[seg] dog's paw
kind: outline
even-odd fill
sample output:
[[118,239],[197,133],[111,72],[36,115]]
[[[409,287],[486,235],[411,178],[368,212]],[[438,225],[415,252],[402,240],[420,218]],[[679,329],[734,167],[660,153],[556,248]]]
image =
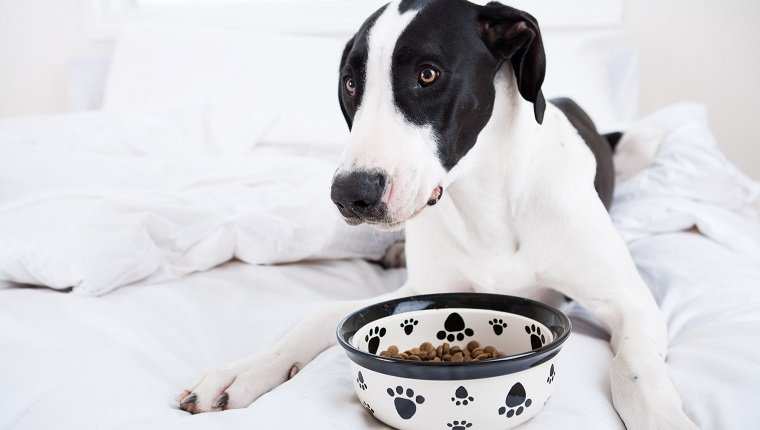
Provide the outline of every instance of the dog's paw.
[[259,397],[298,373],[299,367],[284,360],[275,353],[266,353],[251,359],[241,360],[208,372],[194,388],[182,391],[177,398],[180,409],[194,414],[205,412],[219,411],[247,407]]

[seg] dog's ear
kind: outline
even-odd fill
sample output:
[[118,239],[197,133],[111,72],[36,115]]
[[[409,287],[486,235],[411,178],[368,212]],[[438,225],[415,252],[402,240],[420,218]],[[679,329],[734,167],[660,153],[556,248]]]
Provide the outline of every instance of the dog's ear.
[[542,39],[537,20],[528,13],[503,5],[497,2],[490,2],[481,8],[481,12],[478,18],[479,29],[481,37],[496,58],[503,61],[510,61],[513,67],[519,91],[524,99],[533,103],[536,121],[541,124],[543,120],[546,104],[541,88],[545,77],[546,67],[546,59]]
[[347,60],[348,55],[353,47],[356,36],[353,36],[347,43],[342,54],[341,59],[339,71],[338,99],[340,107],[348,127],[350,131],[352,127],[352,119],[348,112],[346,108],[343,100],[344,88],[343,78],[342,73]]

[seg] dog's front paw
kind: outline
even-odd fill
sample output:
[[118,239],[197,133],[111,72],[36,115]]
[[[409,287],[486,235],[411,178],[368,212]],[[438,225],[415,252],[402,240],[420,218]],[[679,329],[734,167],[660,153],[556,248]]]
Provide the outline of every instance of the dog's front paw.
[[271,352],[249,359],[241,360],[208,372],[194,388],[182,391],[177,398],[180,408],[192,414],[247,407],[259,397],[296,374],[299,367],[285,360],[278,353]]

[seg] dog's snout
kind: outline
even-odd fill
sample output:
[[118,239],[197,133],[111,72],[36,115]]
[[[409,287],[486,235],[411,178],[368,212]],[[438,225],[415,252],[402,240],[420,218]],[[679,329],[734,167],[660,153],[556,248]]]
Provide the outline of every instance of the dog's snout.
[[338,175],[334,178],[331,190],[331,198],[343,216],[349,219],[356,218],[367,220],[379,220],[384,216],[385,206],[381,201],[385,190],[386,180],[386,174],[376,171],[354,171],[347,174]]

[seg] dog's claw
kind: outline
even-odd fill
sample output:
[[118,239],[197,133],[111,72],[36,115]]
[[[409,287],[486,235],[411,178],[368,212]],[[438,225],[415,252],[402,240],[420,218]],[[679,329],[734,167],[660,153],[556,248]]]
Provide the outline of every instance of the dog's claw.
[[175,399],[178,403],[179,402],[186,397],[192,393],[188,390],[184,390],[183,392],[178,395]]
[[182,400],[180,401],[180,405],[183,406],[194,404],[197,400],[197,396],[195,393],[191,393],[191,394],[187,396]]
[[229,399],[229,395],[227,393],[223,393],[213,402],[212,407],[215,408],[223,408],[227,404]]

